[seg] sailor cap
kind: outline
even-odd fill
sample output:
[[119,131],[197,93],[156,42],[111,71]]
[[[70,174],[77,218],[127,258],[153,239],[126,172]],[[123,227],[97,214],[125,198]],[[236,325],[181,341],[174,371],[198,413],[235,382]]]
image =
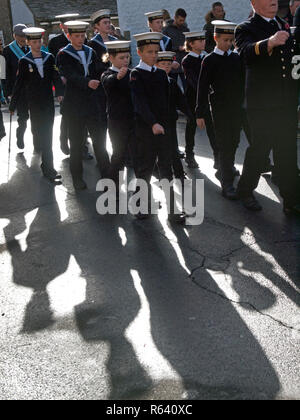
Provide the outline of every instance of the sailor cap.
[[107,48],[108,53],[121,53],[130,52],[131,50],[130,45],[131,47],[131,41],[111,41],[109,42],[105,42],[105,45]]
[[67,21],[69,22],[65,22],[65,26],[67,27],[68,31],[70,34],[75,33],[85,33],[89,24],[89,23],[81,21]]
[[62,23],[64,23],[71,20],[79,17],[79,14],[78,13],[75,13],[71,14],[64,14],[56,16],[55,15],[55,19],[56,19]]
[[91,19],[94,24],[96,24],[103,19],[109,18],[110,20],[111,16],[111,10],[107,9],[102,9],[92,14]]
[[214,26],[215,27],[214,32],[217,34],[234,34],[234,32],[237,26],[238,26],[236,23],[219,20],[214,20],[216,21],[212,21],[212,23]]
[[145,15],[148,19],[150,23],[151,22],[158,19],[163,19],[164,13],[162,10],[158,10],[160,11],[157,11],[145,13]]
[[163,61],[169,61],[173,62],[175,58],[176,54],[175,52],[169,51],[160,51],[158,54],[158,62]]
[[163,35],[162,33],[154,32],[148,32],[146,33],[145,33],[134,35],[134,37],[137,42],[138,47],[144,46],[147,45],[155,44],[159,45],[161,40],[163,39]]
[[198,40],[202,40],[206,39],[206,31],[199,31],[197,32],[186,32],[184,33],[186,40],[193,41]]
[[41,39],[44,33],[45,33],[45,29],[35,27],[31,27],[23,30],[23,32],[27,39],[32,40]]

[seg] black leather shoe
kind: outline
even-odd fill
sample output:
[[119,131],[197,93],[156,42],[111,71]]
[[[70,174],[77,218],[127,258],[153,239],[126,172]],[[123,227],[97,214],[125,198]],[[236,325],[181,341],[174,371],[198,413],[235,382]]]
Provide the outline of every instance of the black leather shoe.
[[241,200],[244,207],[250,211],[257,212],[262,211],[263,208],[255,198],[256,197],[251,196],[250,197],[242,198]]
[[236,190],[233,186],[223,187],[222,193],[223,197],[228,199],[234,201],[238,200],[238,198]]
[[288,216],[300,216],[300,204],[290,207],[284,207],[284,209],[283,210],[287,217]]
[[87,186],[85,182],[81,179],[76,179],[78,180],[73,180],[73,185],[75,190],[78,191],[82,191],[87,189]]
[[181,160],[185,158],[185,153],[184,153],[180,151],[178,151],[178,156]]
[[261,173],[264,174],[270,173],[274,171],[274,167],[270,162],[262,171]]
[[199,168],[199,166],[194,157],[195,156],[191,156],[189,157],[187,156],[185,160],[187,165],[190,169],[195,169]]
[[25,147],[23,138],[18,138],[17,141],[17,147],[21,150],[25,149],[23,148]]

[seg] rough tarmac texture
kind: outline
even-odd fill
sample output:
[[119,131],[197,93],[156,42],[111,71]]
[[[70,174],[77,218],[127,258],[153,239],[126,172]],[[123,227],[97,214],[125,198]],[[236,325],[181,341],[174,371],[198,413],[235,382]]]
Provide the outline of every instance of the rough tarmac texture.
[[[68,170],[68,161],[59,150],[59,117],[57,117],[54,136],[56,166],[64,176],[63,185],[54,187],[40,176],[38,156],[32,156],[32,139],[27,130],[25,154],[18,154],[15,144],[15,121],[9,181],[7,181],[7,161],[8,139],[3,139],[0,145],[0,371],[0,399],[300,399],[299,362],[300,324],[299,304],[300,256],[300,221],[283,216],[277,189],[268,178],[262,178],[257,194],[265,209],[257,215],[249,213],[238,203],[228,202],[221,197],[219,184],[214,176],[212,156],[206,136],[199,132],[197,136],[197,158],[202,171],[189,172],[189,176],[205,180],[205,218],[202,225],[194,227],[172,227],[166,223],[164,209],[156,217],[144,222],[137,221],[131,216],[99,216],[95,204],[99,195],[95,189],[98,176],[94,162],[84,163],[89,190],[79,194],[74,193]],[[242,164],[246,143],[244,138],[237,157],[238,166]],[[184,124],[179,123],[179,132],[182,145],[184,138]],[[8,132],[8,114],[4,114]]]

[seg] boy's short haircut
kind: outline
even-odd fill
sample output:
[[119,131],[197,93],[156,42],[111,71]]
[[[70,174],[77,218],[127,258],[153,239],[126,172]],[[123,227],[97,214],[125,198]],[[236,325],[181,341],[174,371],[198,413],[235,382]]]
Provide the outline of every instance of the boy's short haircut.
[[142,45],[144,46],[140,46],[137,48],[139,52],[143,53],[146,46],[147,45]]
[[185,18],[187,17],[187,14],[185,10],[181,8],[180,8],[178,9],[177,9],[175,13],[175,17],[180,17],[178,16]]

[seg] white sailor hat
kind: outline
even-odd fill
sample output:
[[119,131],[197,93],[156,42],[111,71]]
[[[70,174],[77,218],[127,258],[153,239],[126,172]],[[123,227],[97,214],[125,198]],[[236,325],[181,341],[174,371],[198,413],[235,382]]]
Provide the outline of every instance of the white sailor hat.
[[65,22],[65,26],[67,27],[68,31],[70,34],[75,33],[85,33],[89,24],[89,23],[81,21],[67,21],[69,22]]
[[164,11],[160,10],[158,11],[157,11],[145,13],[145,15],[148,19],[150,23],[151,22],[158,19],[163,19],[164,13]]
[[206,31],[199,31],[197,32],[184,32],[184,33],[186,40],[193,41],[198,40],[202,40],[206,39]]
[[64,23],[71,20],[79,17],[79,14],[78,13],[75,13],[71,14],[64,14],[56,16],[55,15],[55,19],[56,19],[62,23]]
[[96,24],[101,20],[106,18],[110,18],[111,16],[111,10],[107,9],[102,9],[92,14],[91,19],[94,24]]
[[109,42],[105,42],[105,45],[107,48],[108,53],[121,53],[130,52],[131,50],[130,45],[131,47],[131,41],[111,41]]
[[23,30],[24,35],[25,35],[28,40],[34,40],[41,39],[44,33],[45,33],[45,29],[35,27],[31,27]]
[[234,32],[237,26],[238,26],[236,23],[219,20],[214,20],[216,21],[212,21],[212,23],[214,26],[215,27],[214,32],[217,34],[234,34]]
[[145,33],[134,35],[134,37],[137,42],[138,47],[144,46],[147,45],[155,44],[159,45],[163,37],[163,35],[162,33],[154,32],[149,32]]
[[158,54],[158,62],[165,61],[169,61],[173,62],[175,60],[176,54],[175,52],[169,51],[160,51]]

